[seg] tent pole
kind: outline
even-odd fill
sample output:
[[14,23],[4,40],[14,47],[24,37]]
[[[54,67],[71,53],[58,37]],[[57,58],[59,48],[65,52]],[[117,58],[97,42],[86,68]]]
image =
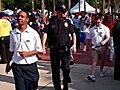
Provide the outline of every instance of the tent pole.
[[71,5],[71,0],[68,0],[68,11],[70,11]]
[[103,4],[102,11],[104,14],[105,4],[105,0],[103,0]]
[[79,1],[79,13],[80,11],[80,0]]
[[53,11],[55,11],[55,2],[56,4],[55,0],[53,0]]
[[97,13],[97,0],[95,0],[95,13]]
[[86,0],[84,0],[84,10],[86,13]]
[[44,17],[44,9],[45,7],[44,0],[42,0],[42,17]]

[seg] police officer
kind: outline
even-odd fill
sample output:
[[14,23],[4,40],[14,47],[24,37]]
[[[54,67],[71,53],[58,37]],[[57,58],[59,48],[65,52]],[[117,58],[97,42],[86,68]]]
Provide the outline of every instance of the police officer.
[[[63,90],[68,90],[68,83],[72,82],[71,81],[71,79],[69,75],[70,71],[70,49],[71,47],[75,53],[76,51],[76,37],[73,26],[70,24],[68,19],[66,19],[67,11],[67,9],[63,6],[58,6],[57,5],[56,10],[57,15],[53,17],[53,20],[51,17],[51,20],[49,24],[45,30],[43,36],[42,44],[43,48],[43,54],[47,53],[46,52],[45,48],[45,44],[48,36],[48,40],[50,49],[50,57],[52,72],[52,77],[55,90],[61,90],[61,86],[60,82],[61,84],[60,73],[60,68],[62,69],[63,73]],[[70,33],[73,39],[73,44],[70,48],[70,38],[69,35]]]

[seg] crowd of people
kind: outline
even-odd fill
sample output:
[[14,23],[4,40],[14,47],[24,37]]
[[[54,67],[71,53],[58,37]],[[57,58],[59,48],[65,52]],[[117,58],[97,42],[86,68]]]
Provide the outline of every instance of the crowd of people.
[[[118,20],[119,15],[107,13],[108,14],[89,14],[84,11],[79,12],[81,13],[70,14],[64,5],[60,6],[62,5],[56,7],[55,11],[52,14],[50,18],[46,12],[44,16],[41,16],[41,14],[38,9],[36,13],[32,13],[30,15],[27,11],[23,10],[17,13],[17,15],[14,14],[9,16],[2,12],[0,12],[0,54],[1,58],[0,62],[1,64],[5,64],[6,62],[6,73],[8,73],[11,68],[14,76],[16,90],[37,90],[38,88],[38,84],[39,76],[37,68],[37,63],[38,57],[40,53],[45,54],[47,49],[45,48],[50,48],[50,57],[52,73],[52,77],[53,83],[55,90],[61,90],[61,86],[60,69],[62,70],[63,74],[63,90],[68,90],[68,84],[71,83],[70,72],[70,61],[74,61],[74,57],[72,56],[73,52],[75,53],[78,49],[82,49],[83,52],[91,51],[92,60],[91,67],[91,71],[90,75],[87,76],[87,79],[93,82],[96,80],[95,73],[98,59],[99,60],[101,61],[100,70],[100,77],[103,77],[104,75],[103,71],[105,56],[106,51],[109,50],[109,62],[113,62],[115,56],[115,60],[114,79],[116,80],[120,80],[120,74],[119,45],[119,31],[120,27],[119,18]],[[13,64],[10,64],[10,63],[12,59]]]

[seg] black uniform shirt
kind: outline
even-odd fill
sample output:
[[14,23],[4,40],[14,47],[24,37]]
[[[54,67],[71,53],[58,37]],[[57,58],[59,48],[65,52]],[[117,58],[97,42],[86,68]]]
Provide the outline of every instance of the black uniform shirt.
[[74,32],[74,27],[73,26],[68,19],[61,20],[56,18],[54,18],[54,21],[52,18],[49,24],[45,30],[44,32],[48,34],[48,40],[49,38],[48,42],[49,40],[49,45],[65,44],[70,44],[70,39],[69,34],[73,34]]

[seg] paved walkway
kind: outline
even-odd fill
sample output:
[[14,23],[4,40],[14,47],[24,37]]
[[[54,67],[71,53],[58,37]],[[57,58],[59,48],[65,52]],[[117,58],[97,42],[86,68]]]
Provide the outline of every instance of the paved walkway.
[[[90,65],[79,64],[75,64],[71,66],[71,74],[72,82],[73,83],[69,84],[69,90],[120,90],[120,81],[117,81],[113,79],[113,67],[105,67],[104,71],[105,77],[101,78],[99,76],[99,68],[98,66],[96,74],[98,76],[95,78],[97,78],[96,82],[91,82],[86,79],[86,76],[89,74],[90,70]],[[38,64],[39,71],[40,75],[39,84],[39,89],[42,90],[54,90],[51,78],[51,74],[50,63],[49,61],[44,61],[40,60],[40,62]],[[15,90],[14,87],[14,82],[12,73],[10,70],[9,74],[6,74],[4,71],[5,66],[4,64],[0,64],[0,90]],[[62,74],[61,77],[62,79]]]
[[[91,51],[88,51],[84,52],[80,49],[78,49],[76,53],[73,53],[75,63],[78,64],[84,64],[91,65],[92,56],[91,55]],[[113,62],[111,62],[108,60],[109,56],[109,51],[107,50],[105,57],[104,64],[105,66],[109,66],[113,67],[114,65],[114,59]],[[50,59],[50,55],[49,57],[50,53],[49,49],[48,48],[47,53],[46,55],[40,55],[41,59],[42,60],[49,61]],[[99,59],[97,64],[100,65],[100,61]]]

